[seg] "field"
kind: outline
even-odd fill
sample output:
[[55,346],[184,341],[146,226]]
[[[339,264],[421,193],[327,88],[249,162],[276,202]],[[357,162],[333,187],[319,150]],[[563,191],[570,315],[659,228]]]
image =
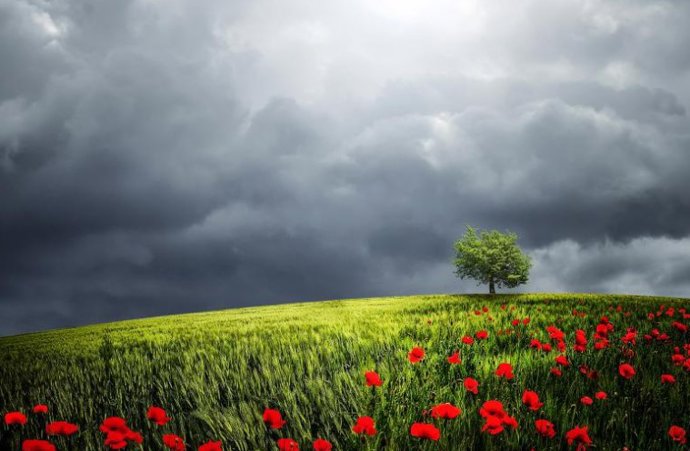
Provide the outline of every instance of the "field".
[[[685,446],[669,437],[670,426],[690,427],[690,366],[688,334],[682,327],[690,322],[690,301],[681,299],[606,295],[498,295],[492,296],[433,295],[332,301],[239,309],[129,321],[38,333],[0,339],[0,414],[20,410],[29,418],[25,426],[0,424],[0,449],[19,450],[21,441],[28,438],[50,439],[59,450],[106,450],[99,426],[107,416],[122,416],[143,437],[143,445],[130,443],[126,449],[165,450],[161,436],[172,432],[184,438],[186,449],[195,450],[207,440],[222,440],[224,450],[277,450],[276,439],[291,437],[302,450],[311,450],[314,439],[325,438],[338,450],[517,449],[574,449],[580,440],[569,445],[565,433],[577,426],[586,427],[594,450],[659,450]],[[490,420],[478,412],[486,400],[502,401],[507,416],[516,419],[517,429],[504,422],[505,430],[485,429]],[[78,434],[46,438],[45,421],[66,420],[79,426]],[[434,424],[441,432],[438,440],[412,437],[409,430],[414,422]],[[455,419],[432,418],[428,410],[445,402],[462,410]],[[360,415],[374,418],[376,435],[357,435],[351,429]],[[280,429],[268,428],[261,417],[265,408],[277,409],[287,423]],[[161,427],[147,420],[146,413],[150,405],[163,407],[172,420]],[[555,427],[554,438],[540,436],[534,427],[537,419],[548,419]],[[543,404],[533,411],[523,401],[524,390],[534,390]],[[371,370],[380,374],[381,386],[366,386],[364,374]],[[470,393],[463,384],[468,376],[479,381],[478,394]],[[411,363],[410,351],[417,346],[424,350],[423,360]],[[30,411],[35,404],[47,404],[49,412],[43,416]],[[502,376],[495,374],[500,363],[509,363],[513,369]],[[676,383],[661,383],[661,374],[673,375]],[[623,362],[631,365],[636,374],[624,374]],[[460,364],[449,363],[448,358],[457,351]],[[590,406],[582,403],[583,395],[594,399]],[[473,344],[462,343],[465,336],[473,337]],[[606,392],[606,400],[595,397],[597,392]],[[552,374],[557,367],[563,375]]]

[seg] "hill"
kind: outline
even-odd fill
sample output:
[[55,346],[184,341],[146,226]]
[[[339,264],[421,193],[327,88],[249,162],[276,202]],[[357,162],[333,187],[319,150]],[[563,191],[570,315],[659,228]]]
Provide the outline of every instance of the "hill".
[[[671,425],[690,427],[690,362],[687,332],[681,328],[689,322],[690,301],[683,299],[619,295],[561,294],[503,295],[435,295],[343,300],[259,307],[142,319],[0,338],[0,412],[21,411],[29,417],[25,426],[1,425],[0,449],[20,449],[21,438],[48,438],[61,450],[104,449],[105,434],[98,429],[106,416],[125,417],[130,428],[141,433],[146,450],[165,449],[160,437],[171,432],[184,438],[189,450],[208,440],[222,440],[225,450],[277,450],[276,439],[290,437],[306,450],[317,437],[327,439],[340,449],[568,449],[566,432],[577,426],[587,426],[589,436],[598,449],[667,449],[674,444],[667,432]],[[516,419],[517,430],[506,421],[498,433],[487,427],[489,415],[478,414],[486,400],[502,401],[505,417]],[[79,425],[80,432],[68,437],[45,437],[44,421],[65,420]],[[411,437],[410,426],[416,422],[432,424],[441,432],[439,442]],[[441,403],[450,403],[463,411],[456,419],[433,419],[428,410]],[[372,416],[378,433],[360,437],[351,430],[359,416]],[[173,420],[161,427],[147,420],[146,411],[150,405],[162,406]],[[287,423],[280,429],[267,428],[262,418],[265,407],[279,410]],[[539,436],[534,421],[545,418],[556,426],[554,438]],[[521,399],[526,389],[536,391],[543,405],[533,412]],[[365,371],[377,371],[383,382],[380,387],[365,386]],[[412,364],[409,353],[415,346],[424,349],[424,359]],[[471,377],[480,383],[476,396],[465,388],[464,380]],[[36,403],[49,406],[47,419],[30,411]],[[629,363],[637,373],[628,379],[621,374],[620,364]],[[661,374],[673,374],[676,384],[661,384]],[[496,375],[500,363],[509,363],[512,371]],[[591,406],[580,403],[583,395],[596,399]],[[452,365],[447,358],[457,352],[461,363]],[[557,363],[560,345],[567,362]],[[607,393],[607,399],[594,398],[597,391]],[[677,353],[686,360],[671,360]],[[472,336],[473,345],[461,341]],[[127,449],[140,449],[131,442]]]

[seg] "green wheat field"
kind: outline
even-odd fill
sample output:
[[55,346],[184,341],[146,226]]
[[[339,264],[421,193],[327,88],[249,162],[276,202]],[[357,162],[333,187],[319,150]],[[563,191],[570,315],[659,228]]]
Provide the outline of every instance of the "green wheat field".
[[[169,432],[183,437],[190,451],[209,440],[222,440],[224,450],[275,450],[277,438],[291,437],[306,451],[317,437],[329,440],[337,450],[571,449],[564,434],[575,426],[587,426],[594,450],[662,450],[682,447],[666,433],[671,425],[690,427],[690,370],[671,361],[673,353],[687,354],[688,334],[671,323],[689,324],[690,301],[686,299],[615,295],[561,294],[489,295],[436,295],[341,300],[247,308],[142,319],[0,338],[0,414],[20,410],[30,418],[22,428],[0,424],[0,449],[19,450],[23,438],[49,438],[59,450],[106,450],[98,427],[107,416],[120,416],[143,435],[143,443],[126,449],[165,450],[160,436]],[[499,399],[520,426],[493,436],[481,431],[484,419],[477,413],[483,402]],[[544,353],[529,346],[532,338],[548,343],[547,325],[563,330],[570,364],[559,378],[550,373],[559,349]],[[31,415],[31,407],[38,403],[49,405],[48,421],[63,420],[79,424],[80,432],[70,437],[45,437],[45,420]],[[604,315],[614,327],[607,348],[595,351],[591,336]],[[434,423],[442,433],[438,442],[410,437],[410,425],[415,422]],[[446,401],[460,408],[463,414],[452,420],[433,419],[424,411]],[[373,417],[378,432],[375,436],[358,437],[351,429],[359,415]],[[265,408],[279,409],[287,423],[282,429],[268,429],[261,419]],[[147,421],[146,410],[150,405],[162,406],[173,420],[161,427]],[[538,412],[527,409],[521,401],[524,389],[535,390],[544,404]],[[533,422],[541,417],[553,422],[557,435],[550,439],[537,435]],[[589,341],[585,352],[573,352],[575,329],[585,330]],[[499,363],[511,363],[516,377],[509,380],[494,375]],[[489,338],[465,346],[460,338],[486,329]],[[364,372],[377,371],[384,383],[379,387],[366,387]],[[480,382],[478,396],[465,391],[462,381],[469,376]],[[626,361],[637,370],[631,379],[621,378],[617,368]],[[425,358],[412,365],[407,356],[413,347],[423,347]],[[605,391],[609,397],[584,406],[579,398]],[[638,333],[634,344],[620,341],[630,327]],[[665,340],[643,338],[655,328],[670,337]],[[675,375],[676,384],[660,384],[661,373]],[[446,359],[457,350],[462,364],[452,365]],[[599,374],[590,378],[578,369],[584,365]],[[530,318],[529,324],[514,326],[512,320]]]

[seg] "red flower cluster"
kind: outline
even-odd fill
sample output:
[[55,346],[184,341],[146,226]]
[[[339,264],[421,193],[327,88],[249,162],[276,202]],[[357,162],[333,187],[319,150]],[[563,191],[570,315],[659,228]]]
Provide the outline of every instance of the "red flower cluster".
[[119,417],[108,417],[103,422],[99,428],[106,436],[104,444],[112,449],[121,449],[127,446],[129,442],[133,442],[139,444],[143,443],[143,437],[137,432],[132,431],[127,425],[126,420]]
[[366,416],[357,418],[356,424],[352,427],[353,433],[360,435],[367,435],[372,436],[377,433],[374,420],[371,417]]
[[515,430],[518,426],[516,419],[508,415],[500,401],[494,400],[489,400],[483,404],[479,411],[480,415],[485,419],[485,423],[481,430],[490,434],[495,435],[500,433],[504,430],[504,426],[509,426]]

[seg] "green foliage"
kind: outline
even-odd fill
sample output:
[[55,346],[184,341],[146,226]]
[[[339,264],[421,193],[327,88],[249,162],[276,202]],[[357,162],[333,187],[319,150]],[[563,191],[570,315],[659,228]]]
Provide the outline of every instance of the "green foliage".
[[456,256],[454,263],[456,268],[455,275],[463,279],[468,278],[477,280],[479,284],[489,284],[490,293],[495,293],[494,286],[500,287],[514,288],[527,282],[531,263],[529,256],[523,253],[517,245],[517,235],[513,233],[503,233],[496,231],[482,231],[478,234],[472,227],[468,226],[464,236],[455,243]]
[[[146,319],[0,338],[0,414],[13,410],[28,411],[35,403],[49,404],[49,419],[73,421],[81,426],[75,437],[54,439],[60,450],[104,450],[98,425],[106,416],[120,415],[145,436],[142,450],[163,451],[162,433],[177,433],[185,438],[190,451],[208,439],[224,440],[224,449],[248,451],[275,450],[275,438],[289,436],[300,442],[300,449],[311,449],[310,441],[319,436],[333,441],[337,450],[526,449],[568,449],[562,435],[574,425],[587,425],[597,449],[665,450],[673,447],[665,434],[670,424],[690,425],[690,374],[671,364],[672,345],[639,343],[631,362],[639,372],[632,381],[621,381],[615,370],[621,359],[620,338],[629,326],[645,333],[654,326],[669,333],[676,344],[685,342],[683,334],[669,326],[675,319],[663,315],[651,323],[645,315],[662,305],[689,308],[688,300],[626,296],[540,294],[484,296],[434,295],[321,302],[242,309]],[[610,349],[567,354],[572,363],[561,379],[548,376],[555,355],[529,349],[529,336],[546,341],[545,326],[556,324],[566,332],[569,345],[577,327],[591,333],[604,313],[615,326]],[[424,444],[410,438],[409,427],[415,421],[433,421],[422,411],[440,402],[451,402],[464,412],[455,420],[435,421],[443,433],[439,444]],[[480,433],[479,405],[489,399],[500,399],[519,422],[519,429],[493,437]],[[373,416],[380,434],[360,442],[349,429],[359,414]],[[280,409],[288,423],[281,431],[268,431],[260,418],[266,406]],[[174,420],[161,428],[145,420],[146,408],[152,404],[163,406]],[[553,441],[537,438],[532,427],[536,418],[547,418],[555,424],[558,435]],[[520,399],[524,387],[536,390],[546,405],[536,414],[522,406]],[[31,414],[21,437],[45,437],[43,420]],[[0,449],[18,449],[17,433],[1,423]],[[601,389],[609,393],[609,399],[588,407],[579,406],[579,398]],[[510,362],[515,368],[515,379],[507,382],[492,374],[499,362]],[[469,347],[460,345],[461,336],[486,329],[490,338]],[[377,370],[385,383],[374,390],[364,386],[364,371]],[[524,333],[503,334],[514,318],[532,318]],[[414,366],[407,361],[407,352],[415,345],[426,349],[426,359]],[[481,382],[479,396],[468,395],[461,383],[469,375]],[[589,380],[577,370],[583,364],[599,370],[599,380]],[[660,386],[661,373],[673,373],[679,381],[675,386]],[[445,358],[459,348],[463,364],[450,366]],[[485,305],[490,313],[474,315]],[[587,316],[572,315],[574,308]]]

